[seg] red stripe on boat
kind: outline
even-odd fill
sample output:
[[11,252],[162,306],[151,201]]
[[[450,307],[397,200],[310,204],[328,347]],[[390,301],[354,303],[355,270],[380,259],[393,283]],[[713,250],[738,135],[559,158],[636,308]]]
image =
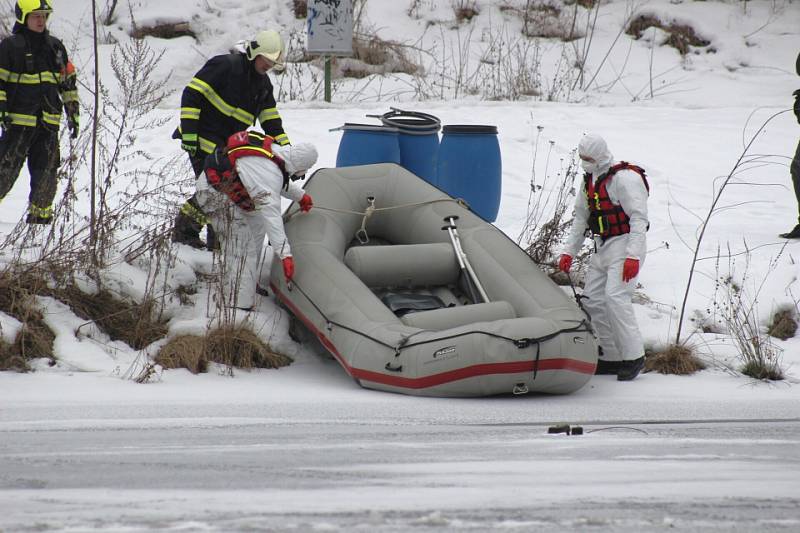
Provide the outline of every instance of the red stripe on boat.
[[[273,291],[290,309],[318,338],[323,345],[338,361],[350,376],[359,380],[365,380],[382,384],[412,389],[420,389],[439,385],[450,382],[484,375],[521,373],[534,371],[535,361],[524,361],[497,363],[486,363],[416,378],[410,378],[362,369],[350,366],[345,360],[328,337],[321,331],[274,285],[271,281],[270,285]],[[597,364],[569,358],[551,358],[538,361],[538,371],[567,370],[585,374],[594,374]]]

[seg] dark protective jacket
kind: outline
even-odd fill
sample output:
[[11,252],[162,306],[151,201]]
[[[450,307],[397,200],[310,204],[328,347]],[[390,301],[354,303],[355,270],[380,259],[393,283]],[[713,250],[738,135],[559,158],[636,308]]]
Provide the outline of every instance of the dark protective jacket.
[[[793,109],[799,124],[800,122],[800,88],[793,93],[795,99]],[[800,54],[799,52],[796,62],[796,70],[799,77],[800,75]]]
[[36,127],[38,123],[56,131],[59,127],[62,109],[66,105],[73,120],[77,121],[78,107],[78,98],[75,69],[69,61],[66,50],[62,42],[47,32],[37,33],[17,24],[14,29],[14,33],[0,42],[0,115],[8,114],[13,124],[22,126]]
[[257,119],[266,134],[272,136],[281,145],[289,144],[289,140],[284,131],[273,94],[273,88],[268,75],[260,76],[244,54],[236,52],[212,57],[195,75],[183,91],[181,102],[181,135],[196,141],[200,151],[211,154],[216,146],[224,145],[230,135],[254,125]]
[[611,166],[607,172],[594,181],[592,175],[588,173],[584,175],[584,191],[587,197],[589,210],[588,224],[593,234],[605,239],[611,237],[625,234],[630,232],[629,218],[621,206],[613,203],[608,194],[607,185],[616,173],[622,170],[631,170],[640,175],[648,192],[649,188],[644,169],[638,166],[623,161],[615,165]]

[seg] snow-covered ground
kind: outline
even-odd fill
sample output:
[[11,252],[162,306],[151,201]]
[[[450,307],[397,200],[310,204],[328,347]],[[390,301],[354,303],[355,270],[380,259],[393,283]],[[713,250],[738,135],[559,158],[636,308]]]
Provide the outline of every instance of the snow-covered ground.
[[[629,384],[599,375],[577,393],[564,397],[522,397],[469,400],[414,398],[359,389],[333,361],[287,338],[287,316],[264,297],[251,318],[254,329],[275,348],[292,356],[295,363],[283,369],[194,376],[183,370],[166,371],[144,386],[126,379],[146,355],[80,326],[84,321],[56,302],[43,299],[47,323],[56,333],[56,367],[38,363],[31,374],[0,373],[0,530],[231,530],[538,531],[590,527],[601,531],[684,530],[794,531],[800,528],[798,444],[800,437],[800,340],[776,341],[787,380],[774,383],[756,382],[729,369],[738,365],[732,340],[724,334],[694,334],[691,340],[711,368],[689,377],[644,374]],[[747,152],[755,157],[726,189],[705,234],[686,314],[713,310],[716,279],[748,273],[742,286],[758,299],[757,314],[764,327],[777,307],[797,308],[798,242],[778,239],[798,221],[788,164],[800,135],[791,107],[791,92],[800,86],[794,67],[800,41],[798,2],[612,2],[602,4],[587,63],[589,73],[603,65],[593,84],[560,100],[487,101],[476,96],[420,100],[411,77],[338,82],[333,103],[297,99],[278,103],[290,139],[314,142],[320,151],[319,167],[334,166],[340,134],[329,129],[399,106],[437,115],[445,123],[496,124],[503,158],[503,196],[496,225],[515,240],[525,224],[532,173],[539,184],[559,174],[584,131],[604,134],[615,157],[644,165],[651,183],[649,252],[639,280],[643,297],[635,307],[646,344],[657,347],[674,340],[698,229],[722,177],[727,176],[760,126],[775,114]],[[147,40],[152,47],[166,52],[156,72],[175,93],[152,115],[170,122],[137,135],[136,148],[164,159],[179,154],[179,143],[168,139],[178,120],[180,90],[205,59],[269,24],[299,30],[287,3],[217,0],[122,1],[117,23],[101,31],[125,43],[131,10],[138,24],[189,19],[199,39]],[[408,2],[370,0],[364,21],[383,37],[452,54],[457,39],[473,39],[469,62],[476,65],[499,29],[518,32],[521,22],[492,2],[479,2],[481,15],[456,28],[449,2],[419,2],[418,19],[407,17]],[[654,32],[638,41],[618,32],[622,21],[633,8],[691,24],[716,50],[680,57],[672,47],[650,47]],[[66,41],[86,85],[81,91],[84,106],[90,106],[91,51],[86,0],[57,0],[50,28]],[[170,334],[204,330],[208,289],[194,274],[212,268],[209,253],[180,249],[172,281],[198,283],[194,306],[171,305]],[[0,240],[11,232],[27,206],[28,182],[25,171],[0,206]],[[125,264],[107,275],[126,294],[141,292],[143,273]],[[563,45],[542,45],[542,88],[551,89]],[[593,432],[580,436],[546,435],[548,424],[578,424]],[[0,313],[3,337],[11,337],[18,324]],[[111,44],[101,49],[101,72],[108,72]],[[274,78],[283,95],[291,92],[289,77]],[[175,170],[176,179],[188,175],[188,165]],[[427,70],[432,79],[442,67],[433,63]],[[88,213],[88,193],[77,207]],[[428,20],[445,22],[426,30]],[[14,251],[0,250],[5,262]]]

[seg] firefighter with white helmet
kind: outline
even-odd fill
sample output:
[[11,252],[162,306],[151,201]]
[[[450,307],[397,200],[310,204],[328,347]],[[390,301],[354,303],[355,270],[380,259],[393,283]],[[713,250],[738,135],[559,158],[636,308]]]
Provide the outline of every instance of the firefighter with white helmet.
[[585,282],[583,306],[589,314],[601,349],[597,374],[616,374],[619,381],[634,380],[644,366],[644,345],[636,320],[631,300],[638,274],[646,254],[646,233],[649,226],[647,208],[649,188],[643,168],[624,162],[615,163],[603,137],[589,133],[581,139],[578,149],[584,174],[583,193],[578,195],[575,204],[575,216],[567,244],[559,262],[559,268],[567,273],[571,270],[572,259],[580,249],[588,229],[594,238],[595,252],[591,259]]
[[17,0],[15,6],[15,22],[11,35],[0,41],[0,120],[4,132],[0,140],[0,201],[12,189],[26,160],[31,184],[26,222],[30,224],[48,224],[52,222],[53,206],[57,185],[57,173],[60,162],[58,134],[62,111],[66,111],[67,122],[73,138],[77,136],[79,125],[79,105],[75,69],[61,40],[51,35],[47,29],[47,22],[53,11],[50,0]]
[[[202,172],[205,158],[219,146],[223,146],[230,135],[254,125],[258,121],[265,133],[273,138],[280,146],[289,144],[275,101],[272,84],[267,73],[271,70],[281,71],[285,68],[285,47],[281,35],[275,30],[260,31],[252,40],[245,41],[244,50],[213,57],[198,71],[182,92],[180,126],[173,136],[181,139],[181,147],[188,153],[195,176]],[[198,234],[207,221],[194,195],[181,208],[176,218],[173,231],[173,241],[188,244],[198,248],[204,246]],[[207,247],[212,250],[215,246],[213,227],[209,226]]]

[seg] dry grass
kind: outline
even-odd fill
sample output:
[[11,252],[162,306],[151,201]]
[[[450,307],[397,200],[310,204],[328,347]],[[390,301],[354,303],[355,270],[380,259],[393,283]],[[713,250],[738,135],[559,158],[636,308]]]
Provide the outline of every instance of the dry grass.
[[21,372],[27,372],[30,368],[27,360],[13,345],[8,343],[4,339],[0,339],[0,371],[11,370]]
[[669,35],[662,45],[670,46],[674,48],[682,55],[686,55],[691,51],[691,47],[704,47],[709,46],[710,41],[700,37],[690,25],[673,22],[666,24],[654,15],[643,14],[631,20],[626,31],[627,34],[639,39],[648,28],[653,27],[659,28],[669,34]]
[[784,379],[784,375],[778,363],[774,361],[766,361],[748,360],[740,370],[743,374],[759,380],[769,380],[776,381]]
[[251,330],[242,326],[226,326],[209,331],[206,336],[184,335],[173,338],[163,346],[155,358],[155,362],[166,368],[185,368],[196,374],[206,372],[210,361],[226,365],[230,368],[250,369],[255,368],[277,368],[289,365],[292,361],[289,357],[275,352]]
[[196,38],[196,34],[192,31],[188,22],[182,22],[178,23],[167,23],[150,26],[137,26],[131,31],[130,35],[135,39],[141,39],[147,36],[164,39],[172,39],[185,36]]
[[459,23],[468,22],[480,13],[476,0],[451,0],[451,5],[457,22]]
[[574,8],[566,12],[557,4],[544,0],[525,1],[520,4],[506,3],[499,6],[500,10],[507,13],[512,13],[521,18],[523,23],[522,34],[528,38],[560,39],[568,42],[584,36],[585,32],[574,25],[573,14]]
[[334,63],[337,75],[341,77],[362,78],[375,74],[382,75],[389,73],[417,74],[420,70],[420,66],[409,60],[406,51],[406,46],[396,42],[384,40],[373,34],[359,34],[353,37],[353,56],[349,58],[335,58]]
[[293,8],[294,15],[296,19],[302,19],[307,17],[307,0],[293,0],[292,4]]
[[774,315],[772,322],[768,328],[768,333],[770,336],[778,338],[782,340],[786,340],[795,336],[798,326],[797,320],[793,311],[789,309],[778,310]]
[[154,360],[158,364],[166,369],[179,368],[185,368],[194,374],[207,372],[208,368],[208,360],[206,350],[206,338],[192,335],[180,335],[169,340],[159,351]]
[[53,344],[56,337],[45,323],[43,313],[36,307],[34,296],[41,293],[46,286],[43,280],[31,272],[18,273],[7,270],[0,274],[0,310],[8,315],[13,317],[23,324],[13,343],[3,342],[0,346],[0,370],[13,370],[26,371],[30,369],[28,361],[35,358],[45,357],[54,361]]
[[698,371],[706,368],[706,364],[704,363],[694,354],[692,349],[684,345],[678,345],[672,344],[662,351],[651,354],[646,357],[644,371],[649,372],[654,371],[662,374],[683,375],[691,375]]
[[120,301],[107,291],[102,290],[95,294],[87,294],[74,285],[70,285],[65,288],[53,291],[53,295],[66,304],[80,317],[94,322],[113,340],[120,340],[126,343],[134,349],[142,349],[157,340],[167,335],[166,321],[157,318],[156,303],[152,300],[147,300],[141,304]]

